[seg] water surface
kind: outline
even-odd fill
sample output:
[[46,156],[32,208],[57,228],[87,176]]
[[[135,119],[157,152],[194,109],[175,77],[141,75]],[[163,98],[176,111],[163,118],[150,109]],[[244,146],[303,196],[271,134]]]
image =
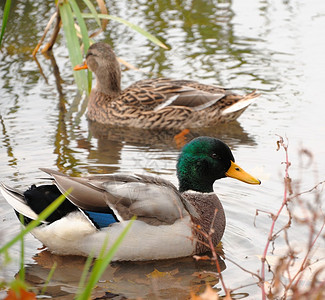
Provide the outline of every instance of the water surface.
[[[325,26],[325,4],[322,0],[302,1],[199,1],[126,1],[109,1],[109,12],[139,25],[164,41],[171,49],[167,51],[159,48],[125,26],[111,22],[106,31],[95,39],[111,43],[118,56],[144,71],[124,70],[122,80],[124,88],[136,80],[157,76],[192,79],[237,88],[242,92],[257,88],[261,95],[236,122],[191,133],[190,138],[197,135],[217,136],[229,144],[239,165],[262,179],[262,186],[251,186],[229,179],[217,181],[214,187],[223,203],[227,218],[227,226],[223,241],[226,256],[255,273],[260,266],[259,257],[263,252],[271,222],[269,216],[261,213],[254,224],[256,209],[275,212],[281,206],[283,191],[284,152],[276,151],[278,135],[289,137],[289,157],[292,163],[290,174],[300,185],[301,190],[308,189],[325,178],[325,135],[323,87],[325,80],[325,42],[323,33]],[[144,133],[138,130],[123,130],[98,126],[88,123],[84,113],[84,101],[78,94],[68,59],[64,38],[60,35],[52,56],[37,55],[43,73],[31,57],[31,52],[40,38],[50,16],[54,12],[53,1],[13,1],[6,37],[0,53],[0,122],[1,126],[0,143],[0,180],[12,186],[23,189],[34,183],[41,182],[44,175],[38,168],[49,167],[74,175],[93,173],[125,172],[158,175],[177,184],[175,165],[179,150],[173,140],[173,133]],[[186,299],[191,291],[201,291],[207,281],[221,290],[221,285],[215,277],[198,275],[203,269],[215,271],[214,266],[197,263],[190,258],[164,262],[114,264],[106,270],[97,290],[99,297],[107,291],[130,298],[142,297],[150,299],[155,296],[165,299]],[[58,261],[58,267],[48,291],[54,298],[66,297],[73,299],[85,259],[59,257],[38,249],[42,245],[29,234],[25,244],[25,254],[27,278],[33,286],[41,287],[53,262]],[[20,231],[20,226],[12,210],[1,196],[0,201],[0,241],[2,245]],[[233,288],[256,282],[252,276],[226,260],[223,275],[227,286]],[[19,244],[10,250],[14,262],[0,269],[0,277],[10,281],[18,270]],[[308,239],[308,229],[293,223],[290,239],[303,245]],[[236,290],[237,298],[260,299],[260,289],[255,285]],[[320,239],[315,258],[324,259],[324,239]],[[302,148],[308,148],[313,155],[312,161],[298,154]],[[285,243],[279,238],[276,243],[277,255],[284,253]],[[287,221],[285,216],[278,221],[277,230]],[[314,196],[309,194],[304,197],[314,206]],[[165,274],[157,279],[153,274],[155,269]],[[319,199],[324,204],[324,195]]]

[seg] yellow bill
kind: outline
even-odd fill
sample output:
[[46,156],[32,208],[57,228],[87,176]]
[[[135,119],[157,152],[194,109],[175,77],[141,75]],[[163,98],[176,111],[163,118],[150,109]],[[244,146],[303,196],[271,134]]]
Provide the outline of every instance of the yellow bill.
[[244,182],[250,184],[261,184],[261,181],[246,172],[236,164],[235,163],[231,161],[231,165],[227,172],[224,174],[227,176]]

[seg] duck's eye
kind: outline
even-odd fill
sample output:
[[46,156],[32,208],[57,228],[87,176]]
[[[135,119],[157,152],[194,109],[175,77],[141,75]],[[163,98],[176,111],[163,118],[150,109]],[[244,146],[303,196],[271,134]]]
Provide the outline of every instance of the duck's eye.
[[86,60],[89,56],[98,57],[98,55],[97,54],[92,52],[88,52],[86,56]]
[[210,156],[214,159],[218,159],[221,160],[221,157],[215,153],[214,153]]

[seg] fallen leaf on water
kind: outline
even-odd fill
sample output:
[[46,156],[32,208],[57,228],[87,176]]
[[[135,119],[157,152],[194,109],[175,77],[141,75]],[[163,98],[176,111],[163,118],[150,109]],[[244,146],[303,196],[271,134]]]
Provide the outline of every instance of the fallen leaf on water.
[[211,257],[210,257],[206,255],[202,256],[194,255],[193,257],[196,261],[203,260],[211,260]]
[[195,272],[191,275],[195,277],[193,281],[191,282],[194,284],[202,286],[202,285],[206,284],[214,286],[214,285],[218,283],[218,276],[216,273],[206,272]]
[[79,256],[62,256],[53,254],[46,250],[39,253],[35,256],[33,258],[38,264],[44,268],[48,268],[48,269],[52,268],[53,265],[56,261],[58,268],[62,268],[68,268],[67,267],[76,269],[83,270],[84,264],[86,260],[86,258]]
[[[219,298],[218,294],[212,289],[210,285],[207,285],[206,289],[205,289],[204,293],[203,293],[199,295],[198,296],[193,293],[191,293],[191,300],[218,300]],[[226,298],[224,299],[228,299],[230,298]]]
[[171,276],[173,276],[179,272],[178,269],[175,269],[171,271],[167,272],[162,272],[158,271],[155,267],[154,271],[146,275],[147,278],[159,278],[169,276],[173,277]]
[[3,300],[36,300],[36,294],[32,292],[29,292],[22,288],[21,289],[20,287],[19,292],[11,289],[7,292],[7,297]]

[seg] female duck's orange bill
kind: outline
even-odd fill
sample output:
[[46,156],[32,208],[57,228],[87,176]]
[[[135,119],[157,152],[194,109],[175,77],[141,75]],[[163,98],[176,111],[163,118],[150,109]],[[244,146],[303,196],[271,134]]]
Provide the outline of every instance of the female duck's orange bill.
[[245,182],[249,184],[261,184],[261,181],[246,172],[236,164],[235,163],[231,161],[231,165],[227,172],[224,174],[227,176]]
[[73,70],[78,71],[84,69],[88,69],[88,67],[86,63],[86,61],[82,62],[84,63],[75,66]]

